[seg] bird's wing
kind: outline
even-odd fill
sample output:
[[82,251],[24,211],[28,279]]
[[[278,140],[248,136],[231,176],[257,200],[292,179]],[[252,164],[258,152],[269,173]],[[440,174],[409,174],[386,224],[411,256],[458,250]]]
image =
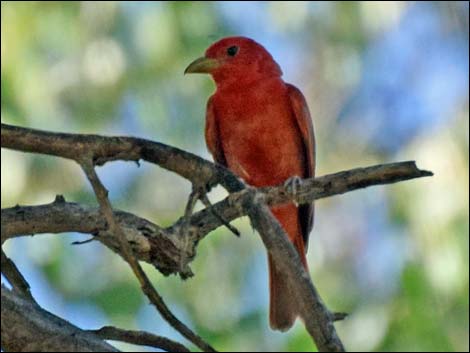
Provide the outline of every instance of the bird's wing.
[[213,97],[210,97],[207,104],[206,116],[205,137],[207,146],[215,161],[223,166],[227,166],[226,160],[224,154],[220,138],[219,130],[217,122],[215,109],[213,101]]
[[[306,100],[300,90],[293,85],[287,84],[288,90],[288,94],[293,112],[300,132],[301,133],[304,146],[305,159],[307,162],[305,173],[302,177],[314,177],[315,173],[315,140],[312,120],[309,111]],[[309,233],[312,230],[314,217],[314,208],[313,203],[299,206],[299,215],[305,247],[307,249]]]

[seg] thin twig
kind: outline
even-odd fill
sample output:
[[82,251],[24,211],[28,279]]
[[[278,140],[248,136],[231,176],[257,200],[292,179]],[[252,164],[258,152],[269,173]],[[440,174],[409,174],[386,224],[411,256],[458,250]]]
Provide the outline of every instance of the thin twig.
[[81,241],[74,241],[70,244],[73,245],[82,245],[87,244],[96,240],[94,237]]
[[[190,227],[190,220],[195,206],[198,200],[199,196],[199,192],[193,183],[193,187],[188,199],[185,209],[181,230],[182,246],[184,250],[191,248],[192,243],[190,233],[189,231]],[[182,269],[184,269],[186,265],[189,261],[187,251],[182,251],[180,258],[178,271],[182,279],[186,279],[186,275],[182,275]],[[190,251],[191,255],[194,253]]]
[[219,214],[213,206],[208,197],[206,193],[203,193],[200,197],[200,199],[203,203],[206,208],[210,210],[213,215],[218,219],[223,226],[224,226],[236,236],[239,237],[241,235],[238,229],[230,224],[223,216]]
[[344,312],[335,312],[333,313],[332,314],[332,320],[335,321],[341,321],[345,319],[349,316],[349,314]]
[[189,238],[188,233],[190,223],[190,219],[193,213],[194,208],[199,198],[199,189],[193,186],[192,190],[188,198],[188,199],[183,217],[183,221],[182,234],[188,238]]
[[169,352],[191,352],[188,348],[178,342],[169,339],[165,337],[142,331],[137,331],[125,330],[110,326],[106,326],[96,330],[89,330],[87,331],[94,334],[102,339],[120,341],[138,345],[154,347]]
[[186,338],[204,351],[215,351],[215,349],[205,342],[201,337],[196,334],[177,318],[174,315],[169,309],[157,291],[148,278],[135,257],[123,231],[116,221],[114,217],[111,205],[108,198],[108,192],[101,182],[95,170],[91,159],[83,159],[80,163],[94,191],[102,212],[108,224],[110,231],[116,235],[119,240],[121,247],[122,255],[129,264],[140,283],[143,291],[165,320]]

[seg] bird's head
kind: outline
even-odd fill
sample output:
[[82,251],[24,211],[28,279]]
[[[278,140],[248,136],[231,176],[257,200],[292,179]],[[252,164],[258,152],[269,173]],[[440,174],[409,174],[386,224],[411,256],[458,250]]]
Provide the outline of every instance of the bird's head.
[[204,73],[211,74],[218,86],[223,85],[230,85],[235,82],[241,85],[266,77],[278,77],[282,75],[282,71],[270,54],[264,47],[253,40],[245,37],[226,37],[212,44],[206,51],[204,56],[197,59],[190,64],[183,73]]

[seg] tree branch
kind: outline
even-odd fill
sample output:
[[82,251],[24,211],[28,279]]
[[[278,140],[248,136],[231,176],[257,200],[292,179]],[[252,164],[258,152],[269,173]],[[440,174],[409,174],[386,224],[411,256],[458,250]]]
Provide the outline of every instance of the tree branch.
[[33,298],[31,294],[29,284],[18,269],[14,263],[10,258],[8,258],[2,248],[1,253],[1,272],[9,282],[14,290],[18,293],[22,295],[27,299],[32,300]]
[[90,330],[86,331],[94,334],[102,339],[120,341],[143,346],[149,346],[171,352],[191,352],[188,348],[181,344],[165,337],[154,335],[148,332],[124,330],[111,326],[107,326],[96,330]]
[[243,206],[249,215],[251,221],[260,234],[265,246],[274,260],[274,265],[285,277],[290,282],[293,287],[299,307],[299,311],[307,330],[315,342],[319,351],[330,352],[341,352],[345,351],[344,347],[336,332],[334,325],[334,315],[330,313],[324,304],[312,282],[308,273],[304,267],[298,254],[293,245],[288,239],[278,221],[273,216],[267,205],[264,203],[262,195],[253,190]]
[[97,135],[57,133],[8,125],[1,123],[1,147],[19,151],[44,154],[70,159],[79,162],[83,156],[89,156],[95,165],[99,166],[111,161],[121,160],[126,161],[136,161],[143,160],[160,166],[181,176],[196,185],[210,187],[220,183],[230,191],[235,191],[243,188],[243,184],[232,173],[222,166],[216,165],[193,154],[170,146],[144,139],[131,137],[110,137]]
[[[109,230],[106,223],[101,214],[99,208],[87,206],[61,200],[49,204],[34,206],[17,206],[1,210],[1,220],[3,229],[2,242],[14,237],[34,234],[75,232],[94,235],[94,239],[105,245],[118,254],[122,253],[119,241]],[[126,212],[114,210],[116,220],[126,234],[127,241],[131,246],[135,255],[138,259],[152,264],[164,274],[179,273],[184,279],[192,274],[189,266],[180,267],[182,262],[180,258],[193,259],[194,253],[186,252],[182,249],[192,250],[192,246],[184,246],[182,239],[149,221]]]
[[[311,203],[316,200],[341,194],[370,186],[389,184],[422,177],[433,176],[432,172],[418,169],[414,161],[384,164],[362,168],[358,168],[318,177],[301,180],[295,195],[290,193],[287,186],[283,184],[271,187],[265,187],[257,189],[259,195],[270,207],[294,201],[299,204]],[[207,234],[222,225],[220,217],[229,222],[248,214],[241,205],[251,198],[250,191],[244,190],[232,193],[223,200],[215,204],[210,208],[204,209],[192,215],[190,222],[195,240],[199,241]],[[169,233],[177,232],[184,220],[180,219],[172,226],[166,229]],[[213,215],[215,210],[219,217]]]
[[94,191],[102,213],[107,222],[110,232],[117,237],[122,250],[121,254],[125,260],[130,266],[140,283],[142,290],[164,319],[176,330],[202,350],[208,352],[213,352],[216,350],[196,334],[173,314],[165,303],[163,299],[150,281],[135,257],[124,232],[114,217],[113,210],[108,198],[108,192],[100,180],[95,170],[91,159],[83,158],[80,163]]
[[[431,175],[430,172],[419,170],[413,162],[395,163],[351,170],[303,181],[294,195],[284,185],[257,189],[247,187],[228,170],[189,153],[151,141],[129,137],[106,137],[95,135],[61,134],[21,128],[2,124],[2,147],[28,152],[44,153],[71,159],[81,164],[94,188],[103,213],[112,233],[119,238],[121,254],[129,261],[129,236],[126,222],[152,224],[147,221],[128,214],[124,218],[122,212],[113,212],[106,191],[97,178],[93,167],[114,160],[138,160],[143,159],[172,171],[191,181],[194,189],[201,188],[207,189],[219,183],[231,193],[226,199],[189,217],[190,211],[172,226],[163,230],[152,225],[158,234],[155,238],[162,239],[180,237],[180,243],[174,242],[178,259],[178,265],[172,272],[178,272],[186,268],[193,256],[197,242],[212,230],[240,216],[249,215],[251,222],[260,234],[267,249],[273,257],[275,265],[294,286],[305,326],[320,350],[343,352],[344,348],[335,331],[334,322],[338,317],[327,310],[303,266],[298,255],[282,228],[269,210],[268,206],[291,202],[303,203],[373,185],[384,184]],[[17,235],[15,231],[24,226],[4,224],[4,210],[6,219],[16,219],[18,208],[2,210],[2,230],[5,229],[5,239]],[[131,225],[135,237],[152,239]],[[133,268],[145,291],[145,284],[139,273]],[[99,218],[90,220],[88,226],[95,225]],[[104,228],[93,227],[99,236]],[[62,203],[61,208],[69,207],[70,203]],[[162,245],[158,241],[154,243],[156,248]],[[154,244],[143,240],[140,244]],[[151,254],[145,259],[156,259]],[[27,228],[37,234],[37,229]],[[190,243],[193,249],[186,249]],[[137,256],[143,252],[137,249]],[[84,212],[94,212],[89,209]]]
[[39,307],[35,302],[26,299],[13,291],[1,285],[1,320],[2,324],[1,335],[1,344],[4,351],[29,352],[38,351],[42,352],[53,351],[86,352],[115,352],[119,351],[107,343],[94,334],[87,332],[52,314]]
[[[181,232],[186,221],[183,216],[171,226],[165,229],[147,220],[126,212],[115,210],[114,214],[117,221],[124,231],[128,241],[138,259],[152,264],[165,275],[179,273],[184,279],[192,275],[189,264],[195,258],[197,243],[210,232],[223,225],[224,221],[229,222],[248,214],[241,204],[251,197],[246,190],[231,194],[223,200],[207,208],[193,214],[189,219],[187,232]],[[96,239],[116,252],[121,253],[119,242],[109,231],[98,209],[65,201],[59,196],[52,204],[33,206],[17,206],[1,210],[2,228],[2,242],[10,238],[30,234],[74,232],[87,233],[96,235]],[[285,185],[256,189],[268,205],[273,206],[294,200],[300,204],[369,186],[385,184],[432,175],[432,173],[418,169],[414,162],[400,162],[350,170],[310,179],[303,180],[298,188],[296,195],[290,195]]]

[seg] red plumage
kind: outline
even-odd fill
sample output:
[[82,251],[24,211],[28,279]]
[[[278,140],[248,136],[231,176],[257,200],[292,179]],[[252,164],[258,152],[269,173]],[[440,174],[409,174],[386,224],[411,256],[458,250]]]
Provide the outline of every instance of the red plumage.
[[[281,184],[291,177],[296,176],[304,178],[314,176],[315,164],[315,143],[312,123],[306,102],[300,90],[282,80],[282,71],[266,49],[251,39],[240,37],[229,37],[218,41],[208,48],[205,57],[198,59],[187,68],[186,72],[197,72],[210,73],[216,82],[217,90],[210,98],[207,105],[206,126],[205,135],[208,148],[216,161],[226,166],[251,185],[259,187]],[[290,328],[299,314],[290,286],[277,270],[269,255],[270,279],[270,324],[273,329],[286,330]],[[271,209],[295,246],[306,268],[307,264],[305,256],[309,233],[313,225],[313,205],[303,205],[298,207],[292,203]]]

